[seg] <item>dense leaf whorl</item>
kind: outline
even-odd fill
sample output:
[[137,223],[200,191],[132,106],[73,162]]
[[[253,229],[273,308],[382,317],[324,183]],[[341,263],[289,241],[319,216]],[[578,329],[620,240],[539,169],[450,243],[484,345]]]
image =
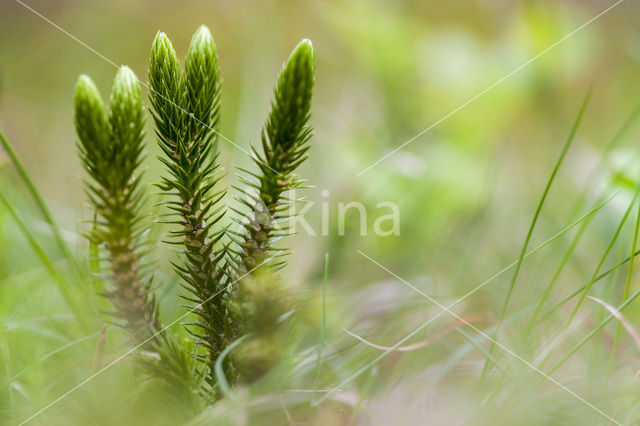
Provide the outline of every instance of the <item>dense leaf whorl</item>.
[[[214,145],[217,132],[220,104],[220,77],[216,49],[213,38],[207,28],[202,26],[194,34],[187,55],[184,74],[169,39],[162,32],[157,35],[152,48],[150,67],[150,78],[152,89],[150,96],[160,144],[164,154],[160,159],[165,165],[169,174],[159,187],[177,198],[167,204],[178,215],[174,222],[181,228],[171,232],[185,248],[186,263],[174,264],[190,294],[184,297],[198,318],[188,330],[208,352],[199,356],[213,372],[213,364],[233,335],[224,299],[227,295],[225,288],[228,284],[225,262],[226,252],[219,244],[225,230],[214,228],[223,217],[224,211],[217,207],[226,192],[214,189],[221,177]],[[227,365],[227,372],[231,375],[231,366]],[[212,374],[208,381],[213,384]]]
[[[239,267],[242,272],[249,271],[269,258],[268,254],[277,255],[279,251],[272,247],[273,240],[286,234],[286,229],[277,231],[276,224],[285,222],[288,217],[288,205],[284,204],[281,194],[303,183],[292,174],[307,157],[308,144],[312,131],[309,120],[314,81],[315,63],[315,53],[311,42],[305,39],[296,46],[280,72],[275,90],[270,113],[261,134],[262,146],[262,155],[254,149],[255,163],[260,170],[260,174],[252,174],[257,180],[248,178],[244,181],[254,188],[257,194],[245,193],[250,201],[243,201],[250,211],[246,218],[239,255]],[[276,268],[283,263],[272,263]]]
[[259,173],[245,172],[243,179],[250,187],[239,199],[249,211],[243,219],[236,219],[243,227],[243,233],[237,235],[238,250],[234,250],[236,273],[240,279],[230,303],[239,335],[251,334],[238,349],[235,359],[242,380],[249,382],[256,380],[273,367],[283,355],[282,350],[286,336],[286,327],[279,322],[291,308],[287,290],[275,273],[286,262],[271,260],[287,254],[286,250],[272,245],[275,241],[288,233],[286,227],[291,200],[285,198],[284,193],[300,185],[302,181],[295,177],[294,172],[306,158],[312,129],[309,124],[315,67],[315,54],[310,40],[303,40],[294,49],[279,75],[270,112],[262,132],[262,155],[254,149],[254,160]]
[[156,303],[149,293],[150,280],[142,273],[140,234],[142,230],[140,209],[143,201],[144,191],[140,186],[140,176],[139,167],[143,157],[143,134],[144,122],[141,92],[134,72],[123,66],[117,73],[112,90],[108,118],[103,102],[95,85],[88,76],[81,76],[77,82],[74,100],[76,129],[78,134],[80,158],[91,179],[85,182],[89,199],[99,218],[90,235],[94,242],[104,244],[108,253],[109,275],[112,286],[105,294],[111,301],[114,307],[112,315],[139,339],[145,338],[157,321]]
[[182,341],[161,326],[156,302],[150,291],[150,278],[144,273],[142,232],[146,230],[141,212],[144,201],[140,167],[143,160],[144,110],[138,79],[128,67],[122,67],[117,73],[107,109],[90,77],[80,76],[75,93],[75,120],[80,158],[90,178],[85,182],[89,200],[97,212],[89,238],[104,247],[111,285],[105,293],[110,299],[117,322],[131,331],[144,348],[138,359],[143,367],[165,385],[167,398],[196,411],[213,402],[239,380],[250,382],[258,379],[281,359],[287,337],[286,330],[280,323],[292,312],[288,291],[275,272],[285,263],[270,260],[287,254],[286,250],[274,247],[273,243],[288,232],[284,223],[289,219],[291,202],[285,193],[303,183],[293,174],[306,157],[312,130],[309,124],[315,67],[315,54],[310,40],[304,40],[295,47],[279,74],[269,115],[261,132],[261,151],[253,149],[256,172],[242,170],[241,177],[250,187],[240,199],[244,206],[233,219],[241,225],[237,233],[221,225],[226,209],[222,204],[226,191],[217,188],[222,176],[216,147],[219,123],[221,78],[215,42],[208,29],[202,25],[194,34],[187,52],[183,68],[168,37],[160,31],[156,36],[151,51],[149,70],[151,112],[166,174],[157,186],[165,192],[172,219],[164,222],[172,224],[170,243],[180,246],[182,259],[172,263],[187,294],[181,295],[194,319],[185,326],[195,340],[187,349]]

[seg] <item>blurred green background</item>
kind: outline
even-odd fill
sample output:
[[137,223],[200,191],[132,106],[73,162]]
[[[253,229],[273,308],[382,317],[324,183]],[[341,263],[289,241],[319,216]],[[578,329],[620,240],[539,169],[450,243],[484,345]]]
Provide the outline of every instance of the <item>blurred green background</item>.
[[[359,249],[442,302],[457,298],[516,259],[536,205],[589,87],[594,91],[583,122],[544,207],[530,247],[542,242],[587,211],[597,198],[622,191],[590,225],[556,287],[557,299],[569,293],[589,276],[631,198],[640,170],[636,157],[640,126],[632,127],[610,153],[606,147],[640,102],[640,3],[626,0],[365,173],[359,173],[599,14],[614,2],[594,1],[475,0],[437,1],[219,0],[181,2],[161,1],[62,1],[24,0],[28,5],[91,48],[94,53],[14,0],[0,2],[0,128],[14,146],[79,256],[87,257],[88,243],[79,237],[92,213],[85,204],[72,115],[72,91],[79,74],[90,74],[106,98],[117,68],[106,60],[127,65],[146,83],[149,50],[156,31],[166,31],[183,58],[192,34],[201,23],[208,26],[216,39],[223,77],[221,133],[245,150],[258,141],[277,73],[292,47],[303,37],[311,38],[317,51],[317,74],[312,123],[316,129],[310,159],[299,172],[315,187],[303,192],[314,203],[305,217],[320,232],[323,201],[329,206],[329,235],[297,235],[287,275],[300,292],[313,298],[321,284],[324,253],[330,253],[330,335],[343,340],[342,327],[359,326],[376,342],[390,345],[430,316],[432,305],[355,251]],[[32,267],[37,258],[5,210],[1,210],[0,279],[1,331],[10,342],[15,324],[36,328],[38,315],[65,314],[44,278]],[[512,306],[524,307],[548,281],[568,244],[564,239],[524,266]],[[2,154],[2,191],[34,231],[46,240],[48,231],[29,200],[7,157]],[[490,324],[498,314],[509,281],[506,275],[472,298],[466,309],[485,313]],[[400,236],[373,236],[373,223],[380,213],[375,204],[386,201],[397,203],[401,213]],[[337,204],[358,201],[367,206],[368,236],[360,236],[358,216],[350,212],[345,235],[338,235]],[[219,141],[230,183],[234,179],[233,166],[251,164],[244,151],[223,140]],[[158,271],[164,291],[174,292],[169,250],[162,245]],[[152,182],[163,172],[157,161],[149,154],[147,181]],[[615,253],[624,254],[632,231],[630,223]],[[157,152],[153,129],[148,125],[147,143],[150,154]],[[162,314],[171,319],[181,311],[169,302]],[[621,301],[621,289],[615,286],[608,299],[613,305]],[[629,307],[629,317],[640,318],[640,309]],[[52,242],[44,248],[56,252]]]

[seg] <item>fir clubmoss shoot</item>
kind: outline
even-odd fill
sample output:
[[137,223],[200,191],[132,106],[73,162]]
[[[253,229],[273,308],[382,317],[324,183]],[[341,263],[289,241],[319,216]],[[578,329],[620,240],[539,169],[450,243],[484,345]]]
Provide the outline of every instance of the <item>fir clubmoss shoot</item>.
[[[186,263],[174,265],[190,294],[186,297],[198,318],[188,330],[207,351],[199,357],[209,369],[209,383],[213,384],[212,370],[215,360],[228,344],[233,332],[224,300],[228,293],[220,290],[229,285],[225,266],[226,252],[219,242],[224,235],[224,229],[214,229],[225,213],[218,206],[225,194],[225,190],[214,190],[221,177],[214,146],[219,118],[221,82],[216,49],[213,38],[206,26],[201,26],[193,36],[186,58],[184,73],[169,38],[162,32],[158,33],[152,46],[149,75],[152,88],[150,97],[160,145],[164,155],[160,157],[169,173],[160,186],[167,194],[176,197],[167,204],[177,214],[174,223],[181,227],[171,233],[185,249]],[[227,373],[231,374],[231,365],[227,363]]]
[[307,157],[312,129],[309,124],[315,67],[315,54],[311,42],[305,39],[296,46],[279,74],[270,113],[262,132],[262,155],[254,149],[254,161],[260,172],[256,174],[248,172],[254,179],[244,177],[244,181],[253,189],[252,193],[245,191],[246,196],[239,198],[249,210],[244,220],[236,219],[243,225],[244,231],[236,241],[239,247],[235,252],[236,273],[242,275],[249,274],[238,283],[232,304],[239,335],[251,335],[238,349],[236,358],[242,380],[249,382],[255,381],[272,368],[281,357],[287,329],[279,322],[291,307],[288,292],[276,272],[285,262],[271,262],[272,257],[279,258],[286,254],[286,250],[271,246],[277,239],[288,234],[286,225],[290,212],[290,201],[284,196],[285,192],[300,185],[303,181],[296,178],[294,171]]
[[149,293],[150,282],[141,271],[141,234],[143,230],[141,208],[143,203],[144,191],[140,183],[141,174],[139,168],[143,158],[143,133],[144,121],[141,91],[134,73],[127,67],[122,67],[117,73],[112,90],[108,115],[96,86],[88,76],[81,75],[77,83],[74,100],[75,106],[75,123],[79,141],[79,152],[81,160],[91,179],[85,182],[88,196],[98,215],[98,219],[89,237],[96,243],[106,246],[110,268],[110,277],[113,287],[105,293],[115,307],[111,314],[140,340],[149,334],[149,327],[156,327],[157,315],[155,300]]
[[[268,252],[280,251],[272,247],[273,240],[287,234],[286,230],[278,231],[277,224],[285,223],[289,216],[289,204],[283,201],[283,193],[300,185],[303,181],[296,178],[294,172],[300,164],[306,160],[312,128],[309,124],[315,67],[315,52],[310,41],[306,38],[296,46],[280,72],[275,90],[271,110],[261,134],[262,146],[262,155],[254,149],[254,161],[259,170],[258,174],[250,173],[256,180],[245,178],[246,182],[256,190],[257,196],[245,192],[249,201],[241,200],[251,210],[243,223],[244,233],[241,237],[238,266],[241,272],[249,271],[269,257]],[[283,263],[271,265],[276,268],[284,264]]]

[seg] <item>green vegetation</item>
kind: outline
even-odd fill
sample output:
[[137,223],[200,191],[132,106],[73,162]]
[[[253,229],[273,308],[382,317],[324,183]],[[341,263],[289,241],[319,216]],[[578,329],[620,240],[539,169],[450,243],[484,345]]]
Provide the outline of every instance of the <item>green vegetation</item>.
[[129,68],[123,67],[116,77],[110,100],[110,110],[107,118],[99,92],[89,77],[81,76],[76,87],[75,98],[75,119],[78,136],[80,156],[84,166],[94,182],[86,182],[88,196],[98,216],[89,239],[96,245],[103,245],[108,253],[109,277],[113,287],[105,293],[112,303],[114,310],[112,315],[139,340],[148,336],[150,330],[157,328],[157,310],[154,299],[150,294],[150,280],[143,276],[141,256],[142,245],[139,240],[145,225],[140,211],[145,193],[141,186],[141,175],[138,170],[142,160],[144,120],[141,93],[135,74]]
[[[208,29],[202,25],[193,36],[183,72],[173,46],[164,33],[158,33],[152,47],[150,63],[151,101],[160,147],[164,155],[159,157],[170,173],[159,186],[172,201],[165,202],[176,218],[165,222],[179,226],[178,230],[170,231],[185,254],[185,265],[173,263],[189,294],[181,296],[189,303],[183,306],[198,319],[187,323],[187,331],[195,338],[185,349],[200,365],[190,370],[185,367],[184,354],[175,349],[174,337],[168,336],[158,317],[158,308],[151,290],[151,279],[142,272],[143,233],[146,227],[141,211],[145,195],[139,170],[143,159],[144,119],[140,85],[134,72],[123,66],[115,79],[107,115],[97,88],[88,76],[81,76],[76,87],[75,118],[81,161],[93,181],[86,183],[89,200],[97,213],[89,240],[105,249],[111,287],[104,292],[113,307],[111,315],[140,343],[133,349],[150,348],[143,362],[148,371],[164,380],[170,393],[185,392],[184,384],[205,382],[207,386],[201,388],[204,400],[213,403],[238,377],[247,382],[255,381],[276,364],[281,348],[280,318],[287,312],[286,295],[275,272],[284,262],[269,262],[287,252],[271,244],[284,236],[277,224],[288,217],[283,212],[283,193],[301,184],[292,172],[305,160],[311,133],[309,122],[315,63],[315,55],[310,41],[304,40],[295,48],[278,77],[272,108],[262,134],[263,156],[254,151],[258,173],[245,172],[257,180],[243,179],[257,191],[242,190],[249,212],[237,219],[246,231],[223,241],[230,231],[219,225],[226,212],[221,204],[226,192],[216,188],[221,179],[215,144],[219,119],[221,78],[215,44]],[[240,344],[236,363],[228,352]],[[196,386],[187,386],[188,396]]]
[[[153,4],[154,15],[144,20],[136,4],[33,6],[49,23],[18,4],[0,18],[0,131],[0,352],[0,424],[248,425],[467,424],[635,424],[639,423],[640,289],[640,149],[636,7],[624,2],[557,44],[608,6],[522,1],[507,3],[463,1],[455,6],[434,2],[301,2],[290,3],[186,3],[178,9]],[[399,234],[378,232],[378,204],[391,202],[400,211]],[[299,214],[316,232],[300,227]],[[545,53],[509,76],[538,53]]]

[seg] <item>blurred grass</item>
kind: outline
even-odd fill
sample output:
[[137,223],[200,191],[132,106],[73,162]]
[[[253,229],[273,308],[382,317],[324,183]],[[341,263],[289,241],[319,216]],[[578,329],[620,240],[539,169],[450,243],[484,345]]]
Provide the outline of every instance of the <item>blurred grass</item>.
[[[448,331],[425,348],[408,352],[392,352],[315,410],[308,404],[319,399],[314,392],[286,392],[275,395],[269,389],[330,390],[381,353],[342,332],[344,327],[377,344],[390,347],[440,311],[355,252],[360,249],[446,306],[518,258],[537,201],[587,88],[594,85],[593,99],[542,210],[529,247],[542,243],[616,191],[621,193],[594,215],[582,231],[578,225],[523,263],[503,328],[494,328],[510,281],[506,273],[456,308],[463,318],[479,318],[473,324],[536,365],[553,346],[549,365],[555,365],[609,316],[596,304],[584,303],[562,339],[556,337],[573,310],[576,299],[550,310],[587,282],[620,224],[620,234],[603,266],[604,271],[629,255],[634,238],[635,208],[624,224],[620,222],[640,181],[637,144],[640,128],[632,125],[611,151],[608,144],[640,102],[640,4],[627,1],[358,179],[359,172],[606,8],[603,2],[463,0],[457,2],[313,1],[100,1],[92,2],[36,0],[25,2],[116,63],[130,65],[139,76],[146,76],[149,47],[157,29],[165,30],[178,46],[186,46],[192,31],[204,22],[215,35],[224,76],[222,133],[244,148],[257,141],[274,79],[287,52],[302,36],[311,38],[318,51],[317,82],[313,122],[317,129],[310,161],[301,172],[316,188],[307,193],[316,203],[307,216],[316,230],[321,229],[320,204],[328,201],[330,236],[296,236],[288,276],[300,301],[291,326],[291,357],[252,389],[234,389],[237,401],[222,401],[194,422],[242,423],[248,410],[261,415],[261,425],[307,420],[314,424],[415,424],[427,416],[431,423],[510,424],[602,424],[605,418],[497,349],[492,355],[503,371],[492,369],[485,387],[476,384],[490,345],[471,330]],[[101,326],[98,316],[72,314],[55,282],[77,285],[83,291],[94,287],[88,278],[74,273],[72,263],[89,272],[89,245],[79,235],[92,215],[83,200],[72,119],[72,88],[79,73],[90,74],[105,92],[116,69],[12,0],[0,4],[0,125],[62,229],[57,239],[6,156],[2,157],[0,192],[7,201],[0,208],[0,423],[17,424],[92,374]],[[591,338],[552,375],[625,425],[638,423],[638,353],[631,339],[611,322]],[[33,420],[35,424],[170,424],[175,420],[158,410],[154,384],[141,379],[132,360],[126,359]],[[369,232],[377,213],[376,202],[393,201],[401,208],[400,237],[359,237],[357,215],[348,215],[346,236],[337,236],[337,203],[358,200],[367,205]],[[165,321],[182,313],[176,301],[177,281],[168,263],[172,251],[158,243],[156,278]],[[617,307],[625,301],[625,268],[605,276],[589,293]],[[108,328],[102,366],[127,351],[121,331]],[[447,328],[453,319],[444,314],[406,343],[425,341]],[[227,170],[249,163],[244,153],[227,144],[222,149]],[[550,279],[555,283],[530,333],[523,333]],[[634,325],[640,322],[640,309],[632,302],[622,312]],[[155,181],[161,169],[150,155],[148,181]],[[629,295],[638,290],[638,267],[629,274]],[[324,252],[331,255],[324,305]],[[151,153],[157,152],[151,127],[146,140]],[[612,346],[618,341],[606,386]],[[158,241],[166,229],[155,227],[153,233]],[[317,342],[324,342],[319,364]],[[60,251],[61,238],[71,254]],[[178,324],[171,329],[186,338]]]

